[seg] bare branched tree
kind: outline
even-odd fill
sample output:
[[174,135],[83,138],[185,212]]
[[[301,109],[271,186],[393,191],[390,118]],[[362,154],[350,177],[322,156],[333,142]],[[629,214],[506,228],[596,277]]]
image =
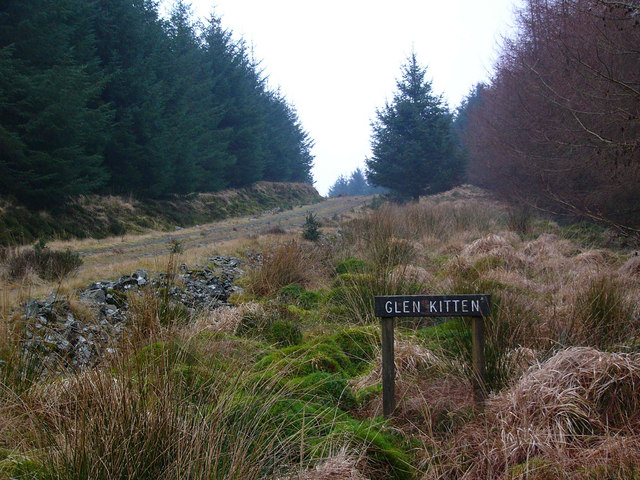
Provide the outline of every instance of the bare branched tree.
[[588,217],[631,234],[640,235],[640,1],[577,0],[530,0],[519,16],[520,33],[515,39],[505,42],[493,81],[483,94],[483,102],[469,113],[470,125],[466,141],[470,148],[470,179],[507,197],[555,212]]

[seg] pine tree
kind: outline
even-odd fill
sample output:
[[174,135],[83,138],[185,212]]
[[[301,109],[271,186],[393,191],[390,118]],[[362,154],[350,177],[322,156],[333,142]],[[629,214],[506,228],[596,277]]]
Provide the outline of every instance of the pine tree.
[[384,108],[377,110],[377,119],[372,122],[372,157],[367,160],[367,178],[372,185],[386,187],[402,198],[417,199],[420,195],[436,193],[450,188],[459,179],[462,172],[462,162],[452,130],[453,117],[441,97],[433,93],[430,81],[425,80],[426,70],[418,64],[415,53],[412,53],[403,67],[401,79],[397,81],[397,91],[391,104],[387,103]]
[[108,79],[107,84],[102,94],[102,101],[115,109],[115,120],[110,139],[105,151],[105,166],[111,177],[110,190],[120,193],[134,192],[141,195],[156,196],[169,192],[174,172],[173,166],[160,140],[167,127],[165,113],[168,96],[166,78],[170,69],[168,40],[158,16],[156,3],[150,0],[94,0],[93,5],[93,34],[96,39],[96,48],[100,63]]
[[108,178],[102,166],[102,155],[111,118],[110,108],[98,101],[105,82],[94,55],[92,39],[87,28],[86,18],[89,14],[86,3],[79,0],[35,0],[25,7],[24,2],[6,1],[0,9],[0,190],[13,195],[19,200],[34,207],[54,206],[63,202],[68,196],[92,192],[101,187]]

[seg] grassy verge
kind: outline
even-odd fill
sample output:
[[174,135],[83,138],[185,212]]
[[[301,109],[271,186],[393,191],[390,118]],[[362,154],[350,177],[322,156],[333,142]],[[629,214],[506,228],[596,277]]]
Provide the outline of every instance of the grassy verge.
[[35,212],[7,201],[0,203],[0,245],[16,245],[34,242],[39,239],[57,238],[61,239],[93,237],[98,238],[145,231],[150,229],[164,230],[195,225],[231,217],[252,214],[276,208],[286,208],[320,201],[321,197],[310,184],[282,184],[266,182],[259,182],[251,187],[208,194],[201,194],[157,200],[138,200],[133,198],[94,196],[84,196],[72,199],[67,205],[57,210]]

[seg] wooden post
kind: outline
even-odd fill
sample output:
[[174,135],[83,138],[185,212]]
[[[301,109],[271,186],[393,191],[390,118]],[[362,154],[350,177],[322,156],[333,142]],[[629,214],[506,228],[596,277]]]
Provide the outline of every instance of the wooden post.
[[473,372],[473,383],[474,397],[477,404],[482,404],[486,396],[485,373],[485,344],[484,321],[484,317],[474,317],[472,321],[472,350]]
[[394,351],[394,317],[382,318],[382,377],[383,399],[383,413],[386,418],[392,415],[395,409],[395,374]]

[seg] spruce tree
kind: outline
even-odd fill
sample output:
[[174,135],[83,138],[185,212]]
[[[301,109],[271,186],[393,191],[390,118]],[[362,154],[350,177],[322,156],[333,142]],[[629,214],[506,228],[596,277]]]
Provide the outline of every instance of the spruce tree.
[[452,130],[453,117],[441,96],[433,94],[431,82],[425,79],[426,69],[419,65],[413,52],[402,69],[402,76],[397,82],[397,91],[391,104],[387,103],[384,108],[377,110],[377,119],[372,122],[372,156],[367,161],[367,178],[372,185],[386,187],[401,198],[418,199],[420,195],[437,193],[453,186],[459,179],[462,172],[462,162]]
[[110,108],[98,101],[105,81],[95,59],[92,40],[85,20],[90,12],[84,2],[77,0],[35,0],[27,6],[24,2],[8,1],[0,7],[0,191],[14,195],[20,201],[37,208],[63,203],[68,196],[93,192],[105,183],[107,175],[102,167],[103,151],[111,118]]

